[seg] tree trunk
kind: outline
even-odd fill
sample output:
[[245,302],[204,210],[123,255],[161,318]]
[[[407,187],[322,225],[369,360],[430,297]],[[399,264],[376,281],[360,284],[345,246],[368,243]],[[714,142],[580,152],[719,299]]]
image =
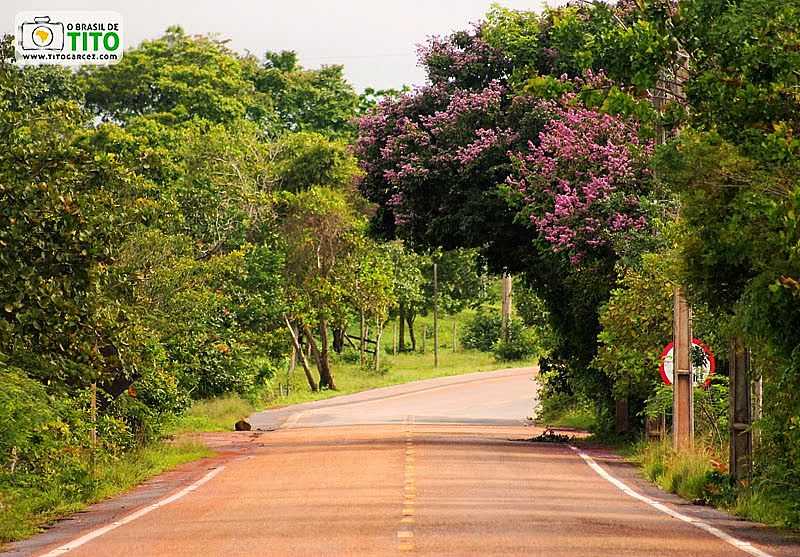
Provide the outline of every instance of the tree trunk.
[[337,354],[341,354],[343,350],[345,342],[345,337],[346,331],[345,327],[337,326],[333,328],[333,349]]
[[327,320],[320,319],[319,327],[320,339],[320,346],[317,346],[310,329],[306,332],[316,357],[318,365],[318,369],[320,377],[320,388],[327,388],[332,390],[336,389],[332,372],[330,367],[329,354],[329,348],[327,324]]
[[401,353],[405,351],[405,305],[400,302],[398,311],[399,315],[399,333],[398,348]]
[[336,391],[336,385],[333,380],[333,372],[331,369],[331,360],[330,360],[328,336],[328,319],[319,319],[319,333],[320,343],[319,360],[322,365],[319,370],[319,377],[320,387],[324,387]]
[[318,391],[318,386],[310,370],[306,356],[300,344],[299,339],[292,325],[286,316],[284,316],[285,321],[289,329],[293,344],[295,353],[299,356],[307,380],[310,388],[314,392]]
[[414,331],[414,327],[413,327],[416,315],[410,312],[406,316],[406,321],[408,325],[409,336],[411,343],[411,350],[416,353],[416,341]]
[[629,416],[628,401],[627,397],[616,399],[615,404],[615,432],[618,434],[623,434],[629,432]]

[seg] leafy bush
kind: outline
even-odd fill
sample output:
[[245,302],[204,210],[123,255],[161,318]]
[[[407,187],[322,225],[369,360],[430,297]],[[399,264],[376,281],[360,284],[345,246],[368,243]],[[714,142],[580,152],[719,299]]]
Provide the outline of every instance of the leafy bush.
[[538,340],[536,334],[531,329],[525,328],[521,321],[514,319],[509,324],[507,338],[503,338],[496,341],[492,347],[492,351],[496,358],[501,361],[517,361],[529,358],[538,354],[539,350]]
[[63,397],[49,395],[41,383],[28,378],[21,370],[0,364],[0,384],[4,385],[0,393],[0,464],[3,468],[3,472],[13,476],[23,474],[36,474],[45,478],[55,475],[74,464],[70,458],[87,446],[87,429],[80,409],[73,401]]
[[[700,438],[704,438],[709,442],[721,447],[727,442],[727,437],[729,421],[729,396],[728,377],[723,375],[714,375],[707,386],[696,386],[694,390],[695,424],[696,435]],[[670,418],[672,413],[673,395],[672,386],[662,385],[656,388],[653,394],[645,402],[644,414],[649,417],[654,418],[664,415]]]
[[479,312],[468,322],[461,340],[463,346],[469,348],[487,352],[491,352],[500,335],[502,322],[500,316],[483,312]]

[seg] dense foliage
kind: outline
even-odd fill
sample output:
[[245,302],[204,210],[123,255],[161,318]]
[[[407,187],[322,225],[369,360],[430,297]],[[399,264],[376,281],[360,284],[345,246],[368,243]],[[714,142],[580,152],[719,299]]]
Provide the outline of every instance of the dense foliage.
[[[731,336],[743,336],[753,350],[756,376],[763,377],[764,391],[755,483],[769,492],[782,485],[798,499],[800,393],[800,320],[800,184],[798,180],[798,1],[645,0],[615,3],[577,3],[535,14],[494,7],[483,22],[448,36],[433,38],[419,48],[420,63],[429,76],[427,84],[398,97],[384,99],[372,113],[361,119],[357,149],[364,175],[360,189],[380,207],[373,224],[386,237],[402,237],[415,246],[471,247],[480,250],[493,270],[520,273],[549,320],[553,343],[542,365],[545,395],[594,401],[603,428],[611,425],[613,398],[627,398],[642,425],[646,402],[652,408],[665,394],[658,388],[657,359],[671,335],[671,293],[677,284],[686,287],[695,313],[695,332],[715,348],[724,375],[725,351]],[[715,417],[724,403],[726,388],[715,383],[712,392],[698,394],[698,404]],[[702,426],[710,442],[721,443],[724,435]],[[796,507],[786,521],[798,523],[800,516]]]
[[[95,489],[89,463],[112,460],[163,435],[166,426],[197,399],[234,393],[250,398],[269,391],[290,358],[299,359],[311,390],[336,388],[331,350],[342,352],[347,330],[361,322],[361,334],[379,338],[389,318],[400,315],[408,326],[414,345],[414,318],[432,309],[432,263],[439,264],[439,310],[453,313],[484,299],[486,274],[474,250],[414,253],[402,242],[379,242],[369,236],[369,205],[354,188],[361,171],[350,148],[357,112],[394,92],[373,90],[360,98],[343,77],[341,66],[303,69],[292,52],[266,53],[264,60],[238,54],[213,37],[189,35],[173,26],[164,36],[132,48],[118,65],[84,68],[76,73],[63,69],[15,66],[10,36],[0,42],[0,383],[0,426],[0,509],[9,509],[17,494],[33,494],[48,509],[59,501],[48,493],[71,493],[61,502],[86,500]],[[91,393],[97,394],[97,419],[92,418]]]

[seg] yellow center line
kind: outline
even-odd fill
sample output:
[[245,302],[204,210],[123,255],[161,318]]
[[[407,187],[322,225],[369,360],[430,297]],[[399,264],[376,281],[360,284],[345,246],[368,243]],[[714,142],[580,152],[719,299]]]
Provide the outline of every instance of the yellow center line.
[[398,546],[398,551],[409,552],[415,550],[413,526],[415,522],[415,511],[414,507],[416,495],[415,470],[415,461],[414,437],[412,427],[414,421],[412,416],[407,416],[405,423],[405,440],[404,473],[403,504],[399,528],[397,532]]

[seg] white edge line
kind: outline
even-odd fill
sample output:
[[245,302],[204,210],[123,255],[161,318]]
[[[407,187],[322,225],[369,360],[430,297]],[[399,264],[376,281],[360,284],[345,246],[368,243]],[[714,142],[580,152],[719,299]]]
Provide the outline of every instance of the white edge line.
[[84,535],[39,556],[40,557],[57,557],[65,554],[111,531],[121,526],[131,522],[159,508],[167,505],[183,497],[196,490],[223,470],[225,466],[220,466],[208,472],[205,476],[170,496],[165,498],[125,516],[119,520],[94,530]]
[[757,548],[748,542],[742,541],[703,521],[683,514],[672,509],[667,506],[637,492],[618,479],[612,476],[588,455],[576,447],[568,445],[574,451],[600,476],[629,496],[647,504],[663,513],[687,523],[697,528],[713,535],[727,543],[755,557],[773,557],[772,555]]

